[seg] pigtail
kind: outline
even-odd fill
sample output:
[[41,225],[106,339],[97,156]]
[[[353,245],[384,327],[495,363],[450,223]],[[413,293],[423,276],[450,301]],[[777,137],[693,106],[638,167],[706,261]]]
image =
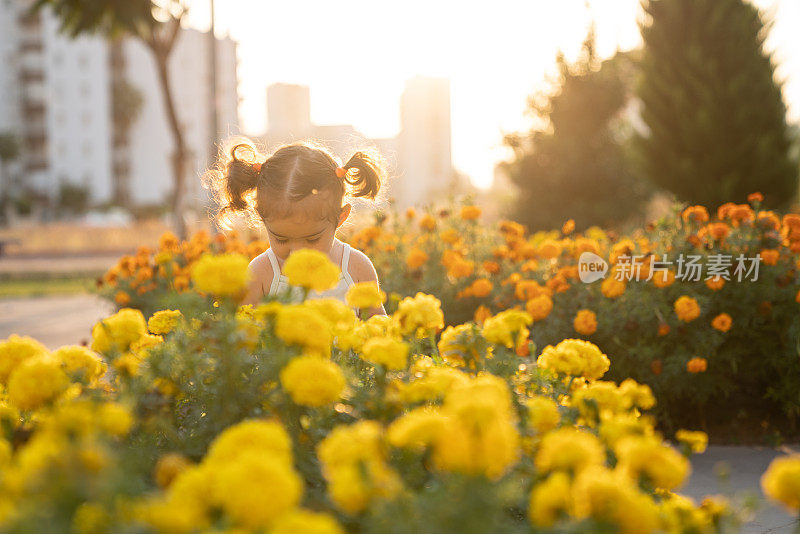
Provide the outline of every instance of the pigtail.
[[264,158],[259,153],[252,142],[245,138],[239,137],[225,144],[231,148],[221,148],[219,160],[215,169],[207,171],[203,177],[203,186],[210,190],[218,208],[216,216],[217,222],[224,228],[230,228],[234,225],[234,221],[243,215],[248,225],[254,225],[258,222],[257,203],[257,188],[261,173],[261,162]]
[[384,177],[383,167],[378,154],[368,154],[362,151],[353,154],[344,166],[346,173],[343,179],[352,189],[351,197],[365,197],[373,200],[378,194]]
[[229,209],[239,211],[253,207],[248,201],[248,194],[256,189],[261,170],[254,148],[246,143],[239,143],[230,150],[230,159],[226,167],[225,182],[229,200],[228,205]]

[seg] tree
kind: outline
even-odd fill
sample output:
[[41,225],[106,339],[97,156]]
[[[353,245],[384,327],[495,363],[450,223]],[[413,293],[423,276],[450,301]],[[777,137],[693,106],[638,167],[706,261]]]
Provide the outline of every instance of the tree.
[[122,36],[130,36],[142,42],[151,53],[154,60],[168,122],[174,145],[172,161],[173,177],[173,190],[171,204],[176,232],[183,238],[187,234],[183,217],[184,207],[184,193],[189,153],[181,123],[178,117],[169,76],[169,59],[179,36],[182,21],[188,10],[187,0],[37,0],[33,7],[36,11],[48,5],[60,20],[62,30],[73,36],[88,33],[98,33],[110,38]]
[[744,201],[747,194],[756,191],[764,193],[766,205],[780,206],[792,199],[798,183],[798,166],[790,154],[790,141],[780,83],[775,80],[772,57],[763,50],[768,31],[757,8],[743,0],[643,0],[643,6],[649,18],[641,27],[644,44],[641,82],[636,91],[642,103],[642,118],[647,128],[636,140],[636,151],[644,173],[652,182],[673,192],[682,200],[714,207],[728,201]]
[[[114,127],[114,148],[116,149],[118,145],[122,146],[128,142],[128,135],[131,128],[139,116],[144,102],[144,98],[140,90],[125,77],[119,76],[113,81],[111,90],[112,98],[112,120]],[[127,160],[118,162],[115,158],[113,193],[113,201],[118,205],[128,207],[130,202],[129,169]],[[119,43],[114,44],[118,47]]]
[[536,94],[530,98],[529,107],[541,125],[528,133],[507,135],[504,141],[515,152],[514,160],[500,164],[500,168],[519,189],[512,217],[534,230],[558,228],[566,219],[573,218],[579,230],[594,225],[614,226],[640,211],[649,193],[648,188],[631,173],[626,150],[627,130],[625,112],[629,100],[633,73],[633,61],[629,53],[618,53],[614,58],[601,62],[595,54],[594,33],[590,32],[583,46],[581,57],[573,64],[569,64],[561,53],[557,58],[559,72],[555,90]]

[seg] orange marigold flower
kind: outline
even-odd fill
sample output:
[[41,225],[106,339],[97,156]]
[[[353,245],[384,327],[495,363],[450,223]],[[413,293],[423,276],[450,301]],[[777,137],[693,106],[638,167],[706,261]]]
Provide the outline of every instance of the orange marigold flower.
[[493,289],[493,283],[486,278],[479,278],[473,282],[471,286],[473,289],[474,295],[478,297],[485,297],[489,295]]
[[717,217],[719,220],[723,220],[729,217],[732,209],[737,205],[732,202],[726,202],[717,209]]
[[462,207],[460,214],[461,219],[466,220],[475,220],[479,218],[481,214],[481,208],[474,206],[466,206]]
[[182,291],[186,290],[189,286],[189,277],[182,275],[178,276],[175,276],[173,284],[176,291]]
[[178,237],[171,232],[167,231],[162,234],[159,239],[159,248],[161,251],[172,252],[178,252],[180,245],[180,241]]
[[677,299],[674,304],[674,309],[677,316],[682,322],[690,322],[698,318],[700,314],[700,307],[695,299],[684,295]]
[[650,367],[653,374],[657,376],[661,374],[663,369],[663,365],[661,360],[660,359],[656,359],[651,362]]
[[743,222],[751,222],[754,218],[754,213],[752,209],[749,205],[745,204],[741,204],[739,205],[735,205],[730,211],[729,216],[733,222],[734,226],[739,226]]
[[443,231],[440,235],[440,239],[444,242],[448,244],[453,245],[459,242],[461,238],[459,232],[452,228]]
[[800,290],[798,290],[798,294],[797,292],[795,299],[797,303],[800,303]]
[[582,335],[591,335],[595,333],[597,329],[597,321],[595,313],[592,311],[587,309],[583,309],[578,311],[574,319],[573,324],[575,331]]
[[573,219],[569,219],[563,224],[562,229],[562,234],[564,235],[568,235],[572,233],[575,229],[575,223]]
[[626,287],[626,282],[623,280],[618,280],[614,277],[611,277],[604,280],[601,285],[601,291],[604,296],[611,299],[616,298],[624,294]]
[[435,230],[436,226],[436,221],[434,217],[429,214],[426,214],[421,218],[419,223],[421,228],[427,231],[431,231]]
[[484,305],[480,305],[476,310],[474,314],[474,321],[479,324],[483,324],[484,321],[492,315],[490,309]]
[[583,237],[579,237],[574,240],[573,251],[573,256],[577,258],[584,252],[591,252],[599,255],[600,249],[599,244],[595,240]]
[[747,196],[747,200],[751,203],[762,202],[764,198],[762,193],[758,192],[753,192]]
[[713,318],[711,325],[713,328],[721,332],[728,332],[732,325],[732,318],[728,313],[722,313]]
[[130,295],[126,292],[121,290],[116,292],[114,299],[117,304],[121,306],[126,306],[130,303],[131,299]]
[[410,207],[406,210],[405,215],[408,220],[412,220],[414,219],[416,215],[416,210],[412,207]]
[[413,270],[419,268],[427,262],[429,258],[428,254],[416,247],[413,247],[409,252],[406,258],[406,264],[408,268]]
[[525,228],[520,224],[516,222],[512,221],[504,220],[499,223],[499,231],[506,237],[507,241],[509,238],[514,239],[522,238],[525,233]]
[[719,276],[707,279],[704,284],[710,289],[714,291],[720,290],[725,284],[725,279]]
[[662,337],[670,333],[670,326],[666,322],[662,322],[659,324],[658,331],[658,336]]
[[529,300],[541,294],[553,294],[548,288],[544,287],[535,280],[524,279],[518,281],[515,286],[515,297],[520,300]]
[[675,277],[675,273],[670,270],[663,270],[655,273],[652,278],[652,281],[655,286],[659,288],[663,288],[668,287],[674,283]]
[[775,249],[762,249],[760,253],[761,261],[766,265],[776,265],[779,259],[780,255],[780,251]]
[[709,235],[711,235],[714,240],[718,241],[722,241],[729,235],[730,231],[730,227],[726,223],[722,222],[710,223],[707,227],[706,226]]
[[560,243],[556,241],[551,239],[547,239],[542,242],[537,248],[536,252],[540,257],[548,259],[554,259],[559,257],[562,251],[562,247]]
[[499,273],[501,268],[499,263],[493,261],[487,260],[482,263],[483,270],[490,274],[495,274]]
[[529,300],[528,300],[525,306],[526,311],[530,314],[534,321],[543,320],[551,313],[553,306],[553,302],[549,295],[541,294]]
[[687,362],[687,371],[691,373],[699,373],[707,371],[707,362],[705,358],[695,357]]
[[790,230],[800,231],[800,214],[790,213],[783,216],[782,222],[784,227]]
[[686,222],[692,221],[698,223],[706,223],[709,219],[709,215],[707,209],[703,206],[698,205],[687,207],[682,213],[682,219]]

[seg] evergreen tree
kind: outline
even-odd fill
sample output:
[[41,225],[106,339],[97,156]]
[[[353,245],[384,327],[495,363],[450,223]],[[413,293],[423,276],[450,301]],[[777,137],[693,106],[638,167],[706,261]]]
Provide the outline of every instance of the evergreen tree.
[[642,116],[647,131],[637,138],[636,152],[644,174],[656,184],[675,193],[679,199],[713,208],[727,201],[743,202],[750,192],[761,191],[767,205],[780,206],[791,201],[798,185],[798,164],[790,154],[790,140],[780,82],[775,81],[773,59],[763,49],[768,31],[757,8],[742,0],[642,0],[648,19],[641,27],[644,43],[641,83],[636,91],[642,103]]
[[533,230],[558,228],[566,219],[573,218],[579,230],[592,225],[614,226],[639,213],[648,194],[648,188],[631,173],[626,142],[630,128],[624,111],[631,98],[634,63],[629,53],[619,53],[613,58],[602,62],[596,57],[593,31],[584,42],[581,57],[570,65],[560,53],[557,59],[559,73],[554,90],[537,94],[530,98],[529,106],[541,125],[529,133],[507,135],[504,142],[515,151],[513,161],[501,163],[500,168],[517,187],[518,193],[511,217]]

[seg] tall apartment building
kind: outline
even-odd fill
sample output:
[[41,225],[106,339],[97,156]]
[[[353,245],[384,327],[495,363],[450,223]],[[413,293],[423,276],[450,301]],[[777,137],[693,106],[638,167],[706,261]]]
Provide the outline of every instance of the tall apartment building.
[[269,149],[279,144],[299,139],[311,138],[321,142],[343,160],[365,143],[376,147],[386,159],[391,174],[387,185],[388,197],[393,198],[399,208],[421,205],[446,195],[452,188],[454,176],[451,159],[450,110],[449,82],[445,79],[418,77],[408,81],[400,105],[401,130],[396,138],[368,139],[350,125],[337,125],[323,126],[313,124],[310,117],[310,95],[308,86],[288,84],[274,84],[267,89],[268,131],[263,140]]
[[108,57],[108,46],[98,37],[69,38],[58,32],[58,22],[47,10],[35,15],[28,15],[25,2],[3,0],[0,4],[0,47],[2,51],[4,68],[0,82],[0,131],[14,135],[20,143],[21,155],[14,186],[34,190],[46,198],[55,198],[62,183],[67,182],[90,187],[96,199],[107,199],[111,190],[111,128]]
[[[72,39],[58,32],[58,22],[47,9],[34,16],[27,14],[26,3],[18,0],[0,0],[0,54],[4,67],[0,71],[0,134],[9,133],[16,136],[21,146],[20,166],[14,171],[18,183],[11,185],[4,179],[0,185],[35,191],[44,198],[55,199],[61,183],[67,182],[88,187],[94,204],[124,197],[133,204],[158,204],[167,202],[172,191],[172,157],[174,149],[152,55],[144,46],[134,39],[126,39],[115,44],[94,36]],[[170,59],[172,91],[191,157],[186,183],[188,202],[201,201],[206,197],[199,178],[215,160],[217,150],[212,144],[210,45],[207,33],[183,28]],[[218,39],[216,96],[218,115],[218,138],[238,133],[238,89],[236,43],[229,38]],[[113,118],[113,85],[123,78],[143,96],[143,105],[131,128],[125,133],[115,126]]]

